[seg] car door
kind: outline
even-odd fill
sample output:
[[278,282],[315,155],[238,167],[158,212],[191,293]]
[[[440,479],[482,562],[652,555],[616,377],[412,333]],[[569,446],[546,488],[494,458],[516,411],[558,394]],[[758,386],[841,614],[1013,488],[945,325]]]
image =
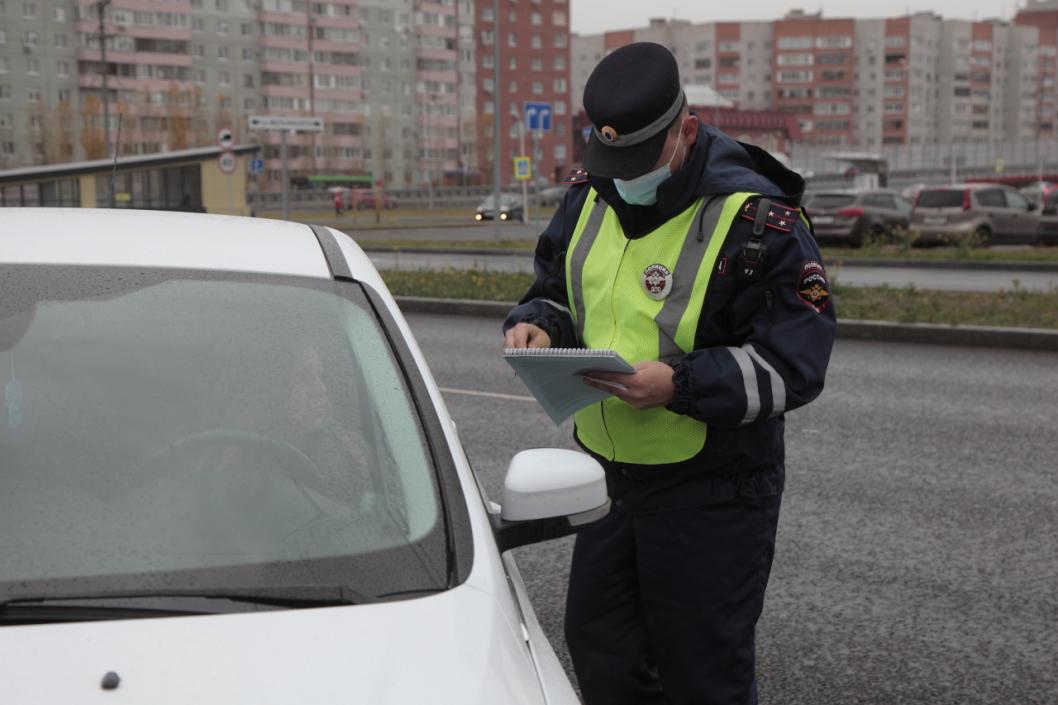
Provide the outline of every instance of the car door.
[[1016,229],[1011,216],[1011,210],[1008,206],[1002,189],[996,188],[979,190],[975,195],[979,211],[986,215],[992,231],[992,238],[994,242],[1002,242],[1012,237]]
[[894,195],[892,197],[896,213],[894,220],[894,224],[899,227],[906,228],[910,227],[910,221],[913,205],[911,201],[900,196]]
[[1024,242],[1035,243],[1038,235],[1040,224],[1039,212],[1024,195],[1012,189],[1004,190],[1004,195],[1011,212],[1011,222],[1015,237]]

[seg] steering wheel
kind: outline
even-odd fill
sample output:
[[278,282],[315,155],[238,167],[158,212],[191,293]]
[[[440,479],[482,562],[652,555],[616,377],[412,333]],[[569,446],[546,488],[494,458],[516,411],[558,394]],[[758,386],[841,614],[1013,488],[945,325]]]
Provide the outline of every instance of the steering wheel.
[[255,448],[264,448],[283,470],[284,469],[289,477],[301,485],[326,495],[327,493],[322,473],[317,465],[305,454],[290,443],[252,432],[234,429],[218,428],[186,435],[165,446],[149,457],[154,460],[175,452],[183,452],[216,444],[232,444]]

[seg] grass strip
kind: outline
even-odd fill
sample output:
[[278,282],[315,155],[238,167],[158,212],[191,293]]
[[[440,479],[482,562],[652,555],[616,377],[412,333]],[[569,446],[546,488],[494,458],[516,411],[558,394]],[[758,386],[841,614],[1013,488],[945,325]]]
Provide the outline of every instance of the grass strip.
[[[1058,329],[1058,291],[1039,293],[1017,289],[995,293],[983,292],[960,292],[888,287],[857,287],[834,284],[833,293],[839,317],[854,320],[877,320],[901,323],[927,323]],[[382,276],[394,295],[497,301],[516,301],[522,297],[532,282],[532,275],[476,270],[383,270]]]

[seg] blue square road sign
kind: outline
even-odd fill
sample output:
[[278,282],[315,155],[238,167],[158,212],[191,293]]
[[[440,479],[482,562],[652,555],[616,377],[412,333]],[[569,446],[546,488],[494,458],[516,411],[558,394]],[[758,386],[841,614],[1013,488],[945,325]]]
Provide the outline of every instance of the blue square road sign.
[[526,129],[530,131],[550,132],[552,128],[552,104],[541,102],[525,102],[523,106]]

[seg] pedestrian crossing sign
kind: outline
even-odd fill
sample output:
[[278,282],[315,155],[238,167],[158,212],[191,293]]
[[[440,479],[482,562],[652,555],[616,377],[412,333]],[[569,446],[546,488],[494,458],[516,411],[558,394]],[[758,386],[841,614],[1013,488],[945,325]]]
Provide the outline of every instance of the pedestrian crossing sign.
[[524,156],[514,157],[514,176],[516,180],[529,180],[531,177],[531,161],[530,157]]

